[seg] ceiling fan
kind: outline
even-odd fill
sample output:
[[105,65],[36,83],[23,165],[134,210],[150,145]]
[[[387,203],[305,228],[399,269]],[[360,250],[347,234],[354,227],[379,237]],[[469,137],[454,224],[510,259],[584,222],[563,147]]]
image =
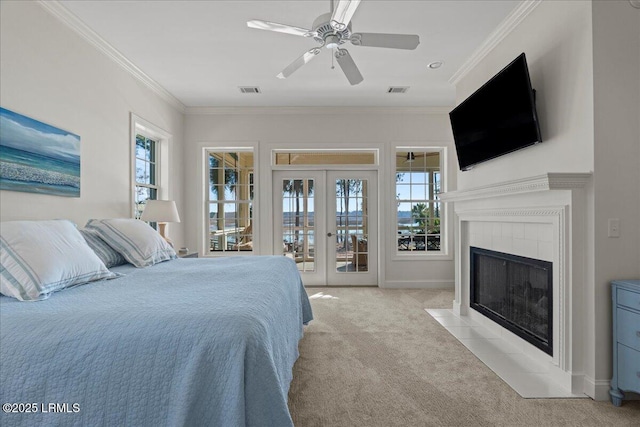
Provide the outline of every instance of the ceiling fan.
[[278,32],[311,38],[321,44],[309,50],[286,67],[277,77],[283,79],[287,78],[297,70],[317,56],[323,47],[334,49],[334,56],[351,85],[355,85],[363,81],[363,77],[348,51],[340,46],[349,41],[356,46],[378,47],[413,50],[419,45],[419,35],[372,33],[352,33],[351,19],[361,0],[337,0],[335,4],[331,1],[333,11],[316,18],[310,30],[304,28],[260,20],[251,20],[246,23],[248,27],[258,29]]
[[401,152],[397,153],[396,156],[398,159],[402,158],[404,163],[412,163],[420,158],[424,158],[433,156],[437,156],[440,154],[437,152],[416,152],[410,151],[405,154]]

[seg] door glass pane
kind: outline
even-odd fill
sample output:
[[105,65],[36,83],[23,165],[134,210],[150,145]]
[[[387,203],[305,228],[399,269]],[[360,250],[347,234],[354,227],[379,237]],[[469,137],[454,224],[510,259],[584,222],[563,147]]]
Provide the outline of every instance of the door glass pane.
[[314,210],[314,179],[284,179],[282,185],[283,213],[282,217],[283,241],[283,254],[295,260],[300,272],[312,272],[316,271],[314,256],[315,252],[314,237],[315,233]]
[[368,205],[367,180],[351,179],[337,179],[335,183],[336,187],[336,205],[337,209],[336,216],[336,272],[341,273],[368,271]]

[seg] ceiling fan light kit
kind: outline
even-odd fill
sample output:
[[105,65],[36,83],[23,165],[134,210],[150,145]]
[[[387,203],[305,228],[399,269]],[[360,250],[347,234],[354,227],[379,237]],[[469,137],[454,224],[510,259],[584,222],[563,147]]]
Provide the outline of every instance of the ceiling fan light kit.
[[316,18],[311,29],[307,29],[273,22],[258,20],[251,20],[247,22],[247,27],[312,38],[321,45],[309,50],[286,67],[277,77],[283,79],[288,77],[320,53],[321,46],[334,50],[334,55],[338,63],[351,85],[355,85],[363,81],[363,77],[348,51],[340,46],[349,41],[355,46],[381,47],[386,48],[413,50],[419,45],[419,35],[374,33],[352,33],[351,19],[361,0],[337,0],[332,13],[324,14]]
[[332,49],[336,48],[340,45],[341,41],[339,37],[334,35],[328,35],[325,41],[325,47],[328,48]]

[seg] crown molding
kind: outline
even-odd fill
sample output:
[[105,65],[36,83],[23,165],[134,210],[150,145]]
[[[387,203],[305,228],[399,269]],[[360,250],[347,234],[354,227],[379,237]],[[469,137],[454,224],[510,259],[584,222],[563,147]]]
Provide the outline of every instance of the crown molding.
[[542,0],[525,0],[508,15],[488,37],[472,54],[452,76],[449,80],[450,84],[455,85],[473,69],[477,66],[480,61],[485,57],[509,34],[539,5],[541,4]]
[[122,54],[66,8],[58,0],[39,0],[38,2],[41,6],[55,17],[112,60],[130,74],[166,101],[180,112],[184,113],[186,106],[169,92],[140,69]]
[[448,202],[452,202],[468,200],[481,199],[492,197],[513,195],[540,191],[557,190],[571,190],[583,188],[586,186],[592,175],[591,173],[548,173],[541,175],[528,178],[513,180],[495,184],[478,187],[465,190],[460,190],[443,193],[440,196],[443,201]]
[[414,115],[447,115],[451,111],[452,107],[311,107],[305,106],[303,107],[186,107],[184,111],[186,115],[318,115],[383,114]]

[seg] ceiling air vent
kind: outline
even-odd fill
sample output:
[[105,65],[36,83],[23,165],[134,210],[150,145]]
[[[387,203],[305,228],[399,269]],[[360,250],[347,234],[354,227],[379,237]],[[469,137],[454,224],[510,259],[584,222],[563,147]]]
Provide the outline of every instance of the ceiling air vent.
[[409,88],[410,87],[389,87],[388,91],[386,92],[391,93],[406,93]]
[[241,93],[248,94],[257,94],[261,93],[261,91],[259,87],[239,87]]

